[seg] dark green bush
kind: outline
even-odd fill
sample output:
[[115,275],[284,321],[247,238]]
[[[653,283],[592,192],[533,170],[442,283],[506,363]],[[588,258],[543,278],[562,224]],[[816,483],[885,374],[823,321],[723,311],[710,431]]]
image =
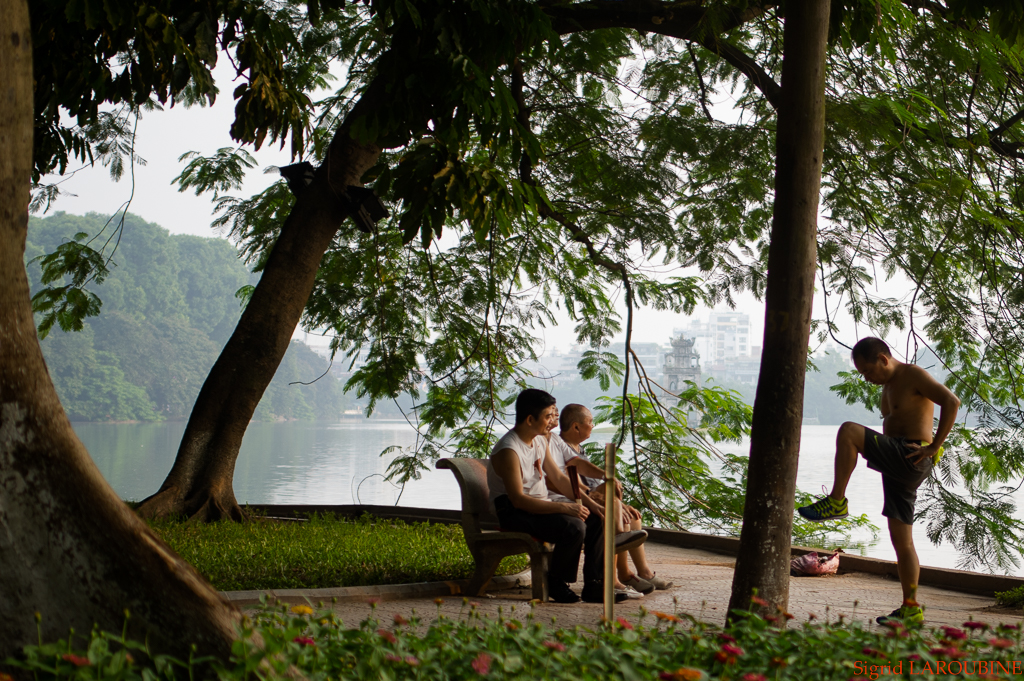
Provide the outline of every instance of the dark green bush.
[[[288,588],[316,588],[392,584],[467,578],[472,574],[474,565],[460,526],[422,523],[407,524],[399,520],[384,520],[367,515],[357,520],[340,519],[330,515],[316,515],[303,522],[256,521],[241,523],[227,521],[209,524],[167,520],[155,521],[150,525],[167,543],[220,590],[242,590]],[[513,574],[524,570],[529,564],[527,555],[506,558],[497,574]]]
[[[1015,624],[991,628],[982,623],[964,622],[964,628],[940,627],[929,629],[865,626],[858,622],[811,621],[781,629],[776,625],[786,617],[746,614],[724,630],[688,616],[645,612],[631,622],[625,619],[594,629],[560,629],[540,623],[544,608],[526,612],[511,611],[494,619],[479,617],[474,604],[465,602],[462,614],[454,619],[439,614],[429,625],[376,611],[355,628],[347,628],[330,612],[315,613],[311,606],[265,608],[246,620],[232,659],[226,667],[213,663],[220,681],[275,677],[317,679],[542,679],[576,681],[613,679],[675,681],[785,679],[827,681],[904,675],[922,679],[965,676],[994,678],[1021,673],[1021,631]],[[144,667],[128,656],[133,645],[117,636],[94,633],[87,648],[64,641],[24,649],[24,660],[7,664],[34,672],[39,681],[55,679],[154,681],[192,673],[195,665],[158,657]],[[261,635],[263,647],[252,644],[252,633]]]
[[1024,607],[1024,586],[1020,586],[1010,590],[999,592],[995,592],[994,596],[999,605],[1014,607]]

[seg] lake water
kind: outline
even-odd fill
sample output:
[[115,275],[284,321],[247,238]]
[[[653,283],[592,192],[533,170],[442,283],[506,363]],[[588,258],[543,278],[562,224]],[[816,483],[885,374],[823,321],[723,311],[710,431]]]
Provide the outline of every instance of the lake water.
[[[393,456],[379,456],[387,446],[410,447],[415,444],[415,433],[405,421],[356,420],[338,423],[299,422],[250,424],[241,448],[234,479],[235,494],[240,503],[261,504],[373,504],[450,509],[460,508],[458,485],[449,471],[430,470],[403,489],[382,479]],[[172,464],[185,426],[184,422],[147,424],[74,424],[75,429],[110,484],[123,499],[138,500],[152,494],[163,481]],[[868,543],[867,554],[877,558],[896,559],[887,535],[885,518],[881,516],[882,498],[879,474],[866,468],[861,459],[847,490],[852,513],[865,513],[880,530],[876,542],[866,533],[853,538]],[[831,485],[835,436],[839,426],[803,426],[797,487],[816,494],[823,485]],[[921,525],[917,527],[915,537],[922,564],[940,567],[957,567],[958,555],[951,546],[932,546]],[[746,454],[746,446],[732,445],[722,449]],[[606,443],[612,435],[607,433],[594,433],[595,440]],[[1017,505],[1024,508],[1024,493],[1018,493]]]

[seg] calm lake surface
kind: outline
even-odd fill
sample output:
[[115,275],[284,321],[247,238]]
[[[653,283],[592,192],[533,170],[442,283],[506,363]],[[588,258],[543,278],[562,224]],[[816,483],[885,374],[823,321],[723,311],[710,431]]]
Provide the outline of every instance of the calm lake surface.
[[[299,422],[249,424],[233,478],[238,501],[253,504],[375,504],[450,509],[460,509],[458,485],[449,471],[430,470],[403,489],[382,479],[394,454],[381,458],[380,453],[388,447],[413,447],[416,434],[405,421],[356,420],[339,423]],[[123,499],[139,500],[156,491],[171,467],[185,426],[184,422],[147,424],[112,424],[78,423],[73,426],[109,483]],[[885,518],[881,516],[882,496],[879,474],[866,468],[861,459],[846,492],[854,514],[865,513],[880,530],[875,543],[868,532],[853,538],[868,543],[867,555],[894,560],[895,555],[888,540]],[[822,485],[831,485],[835,436],[839,426],[803,426],[798,481],[798,488],[817,495]],[[923,525],[917,525],[915,537],[922,565],[955,568],[960,557],[950,545],[935,547],[927,540]],[[746,454],[746,446],[732,445],[722,449]],[[611,433],[594,433],[597,442],[610,441]],[[1016,494],[1018,506],[1024,508],[1024,491]]]

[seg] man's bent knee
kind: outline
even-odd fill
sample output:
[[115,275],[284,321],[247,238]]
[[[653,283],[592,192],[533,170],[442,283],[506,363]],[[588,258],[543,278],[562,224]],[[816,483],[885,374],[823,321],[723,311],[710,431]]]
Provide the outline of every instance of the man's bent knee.
[[854,422],[844,422],[840,427],[837,436],[837,442],[853,444],[861,453],[864,449],[865,439],[865,426]]

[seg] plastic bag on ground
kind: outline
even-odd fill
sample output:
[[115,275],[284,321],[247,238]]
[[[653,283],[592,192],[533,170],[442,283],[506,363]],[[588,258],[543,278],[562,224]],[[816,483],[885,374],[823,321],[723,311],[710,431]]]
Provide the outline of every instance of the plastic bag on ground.
[[820,554],[816,552],[810,552],[792,559],[790,570],[791,576],[814,576],[837,573],[840,561],[839,556],[840,548],[829,554]]

